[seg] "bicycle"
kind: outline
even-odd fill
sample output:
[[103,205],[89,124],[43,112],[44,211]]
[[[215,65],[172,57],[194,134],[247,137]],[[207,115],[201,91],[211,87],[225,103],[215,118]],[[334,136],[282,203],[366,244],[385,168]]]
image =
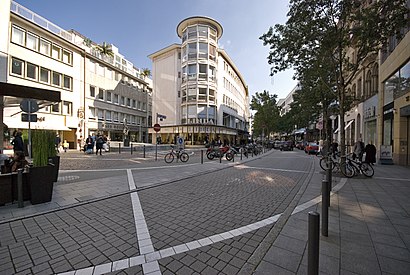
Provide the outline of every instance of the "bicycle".
[[374,169],[371,164],[364,162],[353,160],[353,159],[349,157],[350,153],[347,157],[346,155],[346,161],[340,164],[340,169],[343,175],[347,177],[347,178],[351,178],[356,175],[361,174],[365,175],[367,177],[372,177],[374,174]]
[[174,146],[171,146],[171,152],[167,153],[164,158],[165,162],[167,163],[171,163],[173,162],[175,157],[183,162],[187,162],[189,160],[189,156],[183,149],[174,151]]
[[317,156],[321,156],[320,162],[319,163],[321,168],[326,171],[330,165],[332,171],[333,170],[340,170],[340,161],[341,161],[339,152],[334,153],[336,154],[330,153],[329,154],[328,152],[327,157],[323,155],[319,155]]

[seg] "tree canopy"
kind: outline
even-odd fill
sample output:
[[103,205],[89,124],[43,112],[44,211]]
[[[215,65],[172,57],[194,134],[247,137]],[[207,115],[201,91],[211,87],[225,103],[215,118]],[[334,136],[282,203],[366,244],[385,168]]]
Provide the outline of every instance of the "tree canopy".
[[[264,44],[270,47],[268,62],[271,66],[271,75],[292,67],[296,70],[296,78],[301,82],[302,90],[297,99],[298,104],[311,102],[311,108],[316,109],[319,105],[324,111],[335,99],[339,107],[341,143],[341,150],[345,153],[344,118],[344,113],[350,109],[353,101],[346,92],[347,88],[351,83],[363,62],[376,54],[391,35],[400,35],[400,28],[408,23],[406,19],[408,12],[405,0],[390,0],[368,1],[346,0],[290,0],[290,7],[287,22],[283,25],[277,24],[260,37]],[[302,96],[303,91],[308,94]],[[309,112],[317,112],[314,110],[309,110]]]
[[277,125],[279,117],[280,117],[279,112],[279,108],[276,101],[278,95],[270,95],[268,91],[264,90],[263,92],[257,92],[253,97],[252,95],[251,106],[250,104],[252,110],[256,111],[253,122],[254,135],[258,136],[262,134],[262,132],[267,136],[271,132],[277,129]]

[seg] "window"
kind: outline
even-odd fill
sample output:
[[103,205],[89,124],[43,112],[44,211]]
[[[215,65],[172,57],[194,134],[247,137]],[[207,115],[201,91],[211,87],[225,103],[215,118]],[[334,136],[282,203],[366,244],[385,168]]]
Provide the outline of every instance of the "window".
[[111,80],[113,79],[113,71],[107,68],[106,75],[107,78]]
[[99,89],[98,99],[103,100],[104,100],[104,89],[99,88],[101,89]]
[[188,67],[188,79],[196,79],[196,66],[197,68],[196,64],[189,64]]
[[125,97],[123,96],[121,96],[121,97],[120,101],[121,99],[120,103],[121,105],[125,105]]
[[53,44],[52,47],[52,55],[51,53],[52,58],[59,60],[61,59],[61,48],[58,46]]
[[50,56],[51,43],[43,39],[40,39],[40,53],[44,54],[45,55]]
[[196,87],[188,87],[188,102],[196,101],[197,97],[197,92]]
[[207,71],[208,67],[207,64],[199,64],[199,79],[202,80],[207,80]]
[[46,83],[50,83],[50,70],[41,67],[40,70],[40,81]]
[[131,107],[131,99],[129,98],[127,98],[127,106],[130,107]]
[[105,118],[107,121],[111,121],[112,120],[111,115],[111,111],[106,111],[105,114],[106,115]]
[[60,113],[60,103],[54,103],[56,104],[52,104],[51,107],[51,112],[56,113]]
[[38,51],[38,42],[39,38],[36,36],[30,33],[27,33],[26,43],[26,47],[32,50]]
[[134,98],[132,101],[132,107],[135,108],[136,108],[136,101]]
[[12,74],[14,74],[18,75],[23,76],[24,66],[24,62],[21,60],[14,58],[12,58]]
[[209,79],[213,81],[217,80],[215,79],[216,73],[215,67],[211,66],[209,66]]
[[26,73],[26,77],[34,80],[37,80],[38,66],[35,65],[30,63],[27,63]]
[[188,39],[196,38],[197,36],[197,27],[195,26],[190,26],[192,27],[188,27]]
[[63,50],[63,62],[68,64],[72,64],[72,56],[71,52],[67,51],[68,50]]
[[120,73],[116,72],[115,73],[115,80],[118,81],[120,80],[122,76],[121,75]]
[[187,48],[185,45],[182,49],[182,62],[185,62],[187,59]]
[[211,39],[216,41],[216,31],[214,29],[210,28],[209,30],[210,36]]
[[189,105],[188,108],[188,118],[196,118],[197,116],[197,110],[196,105]]
[[72,103],[67,101],[64,101],[63,104],[63,115],[72,115]]
[[104,110],[100,109],[98,109],[98,120],[104,120]]
[[91,120],[95,120],[96,115],[96,111],[94,107],[89,107],[89,119]]
[[25,31],[15,26],[12,26],[12,42],[22,45],[24,45],[24,41]]
[[141,103],[139,100],[137,103],[137,109],[140,110],[141,110]]
[[188,59],[196,59],[197,55],[197,43],[189,43],[188,46]]
[[143,102],[142,105],[142,110],[145,111],[146,111],[146,103]]
[[200,101],[206,101],[207,99],[207,88],[199,88],[199,92],[198,99]]
[[216,61],[216,47],[213,45],[209,45],[209,59],[215,61]]
[[52,84],[57,86],[61,86],[61,74],[53,71],[52,74]]
[[104,76],[104,66],[103,66],[99,64],[98,65],[97,69],[98,67],[98,73],[97,71],[98,75],[103,76]]
[[113,120],[116,122],[120,121],[119,120],[119,116],[118,112],[113,112]]
[[206,43],[200,43],[198,44],[199,46],[199,56],[197,57],[201,58],[206,59],[208,58],[208,44]]
[[90,86],[90,97],[95,97],[95,87],[94,86]]
[[95,73],[95,71],[96,63],[94,61],[90,60],[89,61],[88,68],[90,72]]
[[119,103],[119,95],[118,94],[114,94],[114,98],[113,102],[117,104]]
[[63,77],[63,87],[67,89],[71,90],[72,82],[72,77],[65,75]]
[[112,93],[107,91],[106,98],[107,101],[110,102],[111,102],[112,98]]
[[208,27],[206,26],[198,26],[198,29],[199,37],[203,37],[207,38],[208,36]]

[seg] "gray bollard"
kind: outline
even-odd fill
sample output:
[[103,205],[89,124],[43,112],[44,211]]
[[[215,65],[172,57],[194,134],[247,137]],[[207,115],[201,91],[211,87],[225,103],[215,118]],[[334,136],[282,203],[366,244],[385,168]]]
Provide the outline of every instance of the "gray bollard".
[[201,150],[201,164],[203,164],[203,158],[204,150]]
[[242,162],[242,149],[240,149],[240,159]]
[[319,213],[318,213],[314,211],[310,211],[308,214],[308,270],[308,275],[315,275],[319,274],[319,228],[320,223],[319,221],[320,217]]
[[23,170],[25,169],[20,168],[16,171],[18,172],[17,177],[17,181],[18,199],[18,208],[20,208],[24,207],[23,196]]
[[157,144],[156,142],[155,149],[155,161],[157,161]]
[[330,207],[330,194],[332,187],[332,171],[331,167],[328,166],[326,173],[326,179],[328,183],[328,190],[327,188],[328,192],[328,207]]
[[220,153],[219,156],[220,164],[222,161],[222,155],[224,154]]
[[146,148],[144,144],[143,149],[143,158],[147,157],[146,156]]
[[321,228],[322,236],[328,236],[328,227],[329,209],[329,204],[328,206],[329,199],[328,186],[328,182],[325,180],[323,180],[322,183],[322,226]]
[[133,153],[133,146],[131,142],[130,146],[131,144],[131,149],[130,147],[131,151],[131,156]]
[[119,154],[121,154],[121,143],[119,143]]

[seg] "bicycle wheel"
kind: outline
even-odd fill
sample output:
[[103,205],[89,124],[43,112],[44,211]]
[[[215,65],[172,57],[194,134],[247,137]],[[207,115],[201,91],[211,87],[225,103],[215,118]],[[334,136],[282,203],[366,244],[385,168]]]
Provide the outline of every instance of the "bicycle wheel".
[[189,155],[185,152],[184,152],[180,154],[180,160],[183,162],[187,162],[189,159]]
[[174,158],[174,155],[171,153],[167,153],[164,158],[164,159],[166,163],[170,163],[173,162]]
[[207,155],[206,155],[209,160],[213,160],[215,156],[216,155],[212,152],[208,152]]
[[352,178],[355,174],[355,168],[350,164],[345,162],[345,163],[340,164],[340,168],[341,172],[344,176],[348,178]]
[[331,169],[333,170],[335,166],[334,162],[330,161],[330,164],[329,161],[326,161],[326,158],[321,158],[320,160],[320,164],[319,162],[321,168],[326,171],[328,169],[329,165],[331,165]]
[[363,174],[367,177],[372,177],[374,174],[374,170],[372,166],[368,163],[364,163],[366,162],[362,163],[361,163],[359,167]]

